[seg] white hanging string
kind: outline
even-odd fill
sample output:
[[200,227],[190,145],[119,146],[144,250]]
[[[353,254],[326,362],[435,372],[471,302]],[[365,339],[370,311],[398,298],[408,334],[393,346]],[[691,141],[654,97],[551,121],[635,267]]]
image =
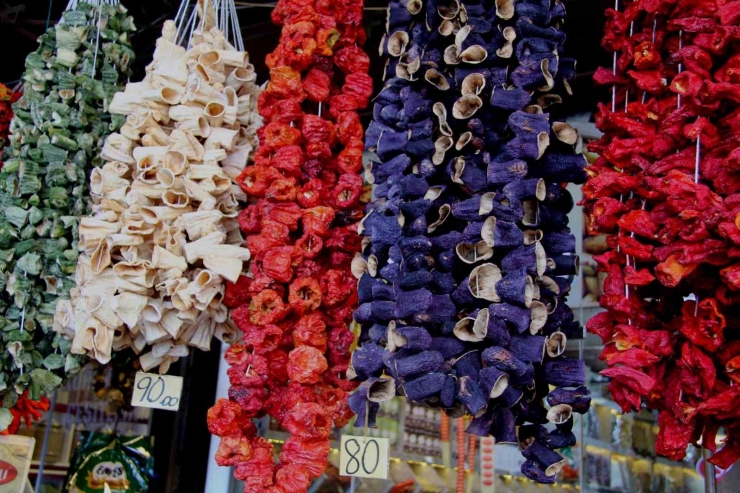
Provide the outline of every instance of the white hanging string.
[[182,0],[174,20],[177,28],[175,37],[176,43],[189,49],[192,43],[193,32],[205,30],[207,17],[209,13],[215,14],[216,22],[215,26],[223,33],[226,41],[239,51],[244,51],[244,45],[238,18],[237,10],[234,0],[202,0],[202,9],[199,9],[198,1],[188,0]]

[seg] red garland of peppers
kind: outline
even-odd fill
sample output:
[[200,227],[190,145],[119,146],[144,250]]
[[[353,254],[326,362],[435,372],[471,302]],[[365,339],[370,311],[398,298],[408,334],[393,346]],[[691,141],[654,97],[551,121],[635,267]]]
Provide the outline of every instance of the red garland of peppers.
[[[240,214],[239,223],[253,257],[250,275],[227,287],[224,303],[233,308],[232,319],[243,333],[242,343],[233,345],[226,353],[230,381],[229,400],[221,399],[208,413],[209,430],[222,438],[216,461],[223,466],[235,466],[235,476],[245,483],[244,492],[305,493],[312,479],[323,473],[328,458],[331,426],[343,427],[352,415],[347,405],[348,392],[357,386],[345,379],[353,336],[349,328],[357,302],[356,283],[350,269],[351,260],[361,248],[357,225],[361,218],[363,130],[357,110],[367,107],[372,91],[368,57],[361,49],[366,37],[362,27],[363,2],[354,0],[280,0],[271,18],[283,27],[279,46],[266,58],[271,80],[259,100],[259,110],[266,125],[258,131],[261,144],[253,166],[246,168],[237,181],[250,196],[259,199]],[[292,435],[282,447],[279,464],[273,464],[273,445],[257,435],[251,419],[269,414]]]
[[601,357],[610,367],[602,373],[611,378],[610,391],[625,412],[646,406],[660,411],[656,452],[675,460],[683,458],[688,444],[698,442],[714,451],[718,428],[724,427],[728,436],[724,446],[710,461],[724,468],[740,459],[740,350],[738,308],[740,301],[740,50],[735,42],[740,40],[740,2],[715,0],[636,0],[621,3],[620,11],[608,10],[603,48],[615,52],[615,69],[599,69],[595,81],[615,90],[614,106],[600,105],[596,118],[604,137],[590,148],[601,156],[588,170],[590,180],[583,188],[590,233],[607,233],[609,250],[596,258],[600,269],[607,273],[601,304],[606,310],[588,322],[588,331],[600,335],[606,345]]

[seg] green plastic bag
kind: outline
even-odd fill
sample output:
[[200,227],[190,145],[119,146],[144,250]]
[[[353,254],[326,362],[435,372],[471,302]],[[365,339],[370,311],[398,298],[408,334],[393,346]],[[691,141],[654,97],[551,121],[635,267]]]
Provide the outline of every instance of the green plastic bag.
[[153,474],[152,440],[147,436],[121,437],[116,435],[85,431],[82,434],[74,455],[65,485],[64,492],[73,493],[86,493],[103,492],[107,483],[111,493],[148,493],[149,479]]

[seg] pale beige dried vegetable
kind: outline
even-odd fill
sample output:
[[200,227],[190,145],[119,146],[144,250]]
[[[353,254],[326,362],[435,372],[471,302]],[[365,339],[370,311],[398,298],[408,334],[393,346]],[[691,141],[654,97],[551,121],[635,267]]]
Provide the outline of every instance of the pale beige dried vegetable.
[[236,50],[215,26],[214,12],[193,33],[189,50],[178,45],[176,23],[167,21],[143,82],[127,84],[126,91],[116,94],[109,108],[112,114],[127,115],[126,124],[107,139],[101,156],[106,164],[92,172],[90,185],[94,200],[93,215],[81,220],[79,245],[81,252],[70,301],[59,302],[53,327],[72,339],[72,353],[89,354],[102,363],[110,361],[112,351],[131,347],[139,354],[143,370],[167,371],[171,363],[188,354],[188,345],[208,351],[213,336],[230,343],[237,336],[222,301],[226,280],[237,281],[249,256],[238,226],[239,203],[246,200],[246,194],[232,181],[246,165],[257,142],[256,131],[260,124],[255,108],[259,91],[247,54]]

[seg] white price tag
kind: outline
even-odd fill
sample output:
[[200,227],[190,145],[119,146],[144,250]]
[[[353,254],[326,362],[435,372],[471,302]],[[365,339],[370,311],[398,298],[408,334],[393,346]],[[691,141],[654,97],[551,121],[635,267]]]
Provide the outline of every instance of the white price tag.
[[155,408],[164,410],[177,411],[179,407],[183,383],[182,377],[176,376],[161,375],[139,372],[137,372],[136,377],[132,402],[132,406],[139,407]]
[[387,479],[389,472],[389,450],[390,446],[388,438],[383,438],[343,435],[341,439],[340,452],[340,476],[351,476],[369,478]]

